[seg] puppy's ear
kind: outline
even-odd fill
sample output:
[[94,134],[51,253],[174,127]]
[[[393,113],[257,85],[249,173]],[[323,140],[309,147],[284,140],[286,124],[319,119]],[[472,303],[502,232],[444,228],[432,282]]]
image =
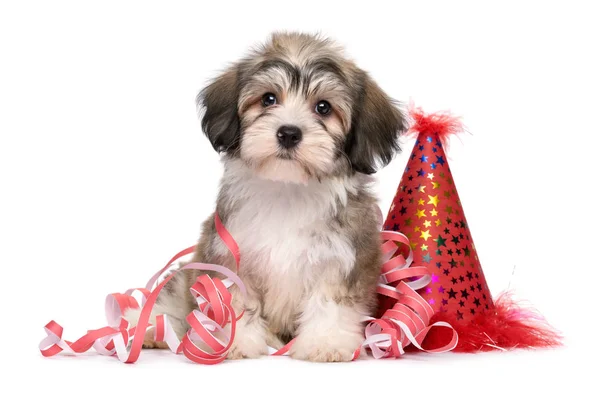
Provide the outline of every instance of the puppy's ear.
[[363,83],[359,93],[358,104],[352,116],[352,126],[345,146],[345,150],[355,171],[367,174],[375,173],[378,167],[387,165],[392,159],[395,153],[400,149],[398,141],[399,135],[406,130],[405,118],[401,111],[394,103],[368,75],[364,74]]
[[232,66],[221,75],[214,80],[197,95],[197,104],[204,112],[201,124],[214,149],[218,152],[228,152],[236,149],[239,143],[240,126],[237,106],[239,94],[238,74],[237,67]]

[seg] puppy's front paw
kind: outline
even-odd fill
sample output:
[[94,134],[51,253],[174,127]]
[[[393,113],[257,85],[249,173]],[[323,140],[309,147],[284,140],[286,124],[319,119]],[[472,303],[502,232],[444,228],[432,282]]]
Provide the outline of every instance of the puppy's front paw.
[[264,329],[257,325],[245,325],[247,326],[240,327],[236,333],[234,341],[228,353],[228,359],[258,358],[262,355],[268,355],[268,349],[266,341]]
[[239,342],[235,341],[232,345],[227,357],[229,359],[257,358],[263,355],[268,354],[268,349],[266,343],[263,344],[246,341],[244,342]]
[[325,336],[313,337],[309,335],[299,335],[290,350],[290,355],[296,359],[306,360],[316,362],[342,362],[351,361],[356,351],[361,345],[363,338],[360,334],[341,335],[334,332],[330,335]]

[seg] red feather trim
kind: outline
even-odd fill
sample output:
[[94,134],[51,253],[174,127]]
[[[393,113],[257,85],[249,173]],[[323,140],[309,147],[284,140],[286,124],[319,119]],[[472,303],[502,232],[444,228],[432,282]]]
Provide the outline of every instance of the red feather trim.
[[[478,314],[469,322],[458,322],[451,313],[436,313],[430,322],[444,321],[452,325],[459,335],[459,341],[453,352],[472,353],[481,351],[504,350],[518,348],[543,348],[554,347],[562,345],[562,337],[559,332],[552,328],[542,316],[533,310],[522,308],[514,301],[509,293],[502,293],[495,302],[495,307],[486,312]],[[423,344],[423,348],[433,348],[445,344],[451,336],[448,329],[438,326],[430,331]]]
[[425,114],[420,107],[411,106],[409,113],[410,117],[412,120],[412,124],[408,132],[409,137],[411,135],[417,136],[421,133],[436,135],[440,138],[445,148],[448,142],[449,136],[458,134],[464,131],[464,127],[459,117],[453,116],[449,113],[445,112],[438,112],[429,114]]

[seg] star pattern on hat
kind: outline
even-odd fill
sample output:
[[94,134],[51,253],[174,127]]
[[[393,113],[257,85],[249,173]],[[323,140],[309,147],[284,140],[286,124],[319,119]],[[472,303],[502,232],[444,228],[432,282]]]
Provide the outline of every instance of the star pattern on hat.
[[490,293],[485,281],[479,260],[446,157],[442,141],[434,134],[425,134],[421,133],[416,141],[383,229],[398,231],[408,236],[414,255],[414,265],[419,266],[426,266],[432,275],[432,283],[418,292],[432,305],[435,311],[444,311],[455,314],[457,320],[468,320],[474,315],[493,306]]

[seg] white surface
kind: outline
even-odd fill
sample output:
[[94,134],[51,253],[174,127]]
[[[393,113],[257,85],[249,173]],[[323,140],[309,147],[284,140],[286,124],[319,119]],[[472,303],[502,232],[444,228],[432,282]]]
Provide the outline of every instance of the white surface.
[[[547,2],[457,3],[393,2],[394,6],[374,2],[197,2],[193,5],[116,2],[22,2],[0,5],[0,217],[0,254],[4,272],[1,292],[4,389],[15,385],[21,394],[45,390],[56,396],[59,386],[64,395],[126,395],[109,381],[119,381],[123,390],[161,391],[190,390],[203,395],[219,381],[231,392],[271,391],[275,394],[328,393],[369,390],[405,395],[422,384],[427,394],[470,395],[583,390],[588,382],[597,349],[590,341],[597,334],[598,242],[598,138],[599,78],[597,10],[574,2],[552,5]],[[45,323],[53,318],[66,327],[66,337],[74,339],[87,329],[103,325],[104,295],[140,285],[175,252],[197,240],[200,222],[212,211],[220,172],[218,157],[201,133],[193,97],[210,77],[271,31],[280,28],[323,31],[347,45],[348,51],[392,96],[405,102],[411,99],[429,111],[448,109],[462,116],[470,132],[453,141],[448,156],[490,288],[496,294],[510,286],[547,316],[566,336],[567,347],[554,351],[406,357],[401,360],[320,366],[277,357],[208,367],[191,366],[183,357],[164,352],[143,352],[139,363],[128,366],[106,357],[42,359],[36,349]],[[406,151],[378,175],[382,209],[387,210],[413,142],[407,139]],[[397,386],[379,381],[386,374]]]

